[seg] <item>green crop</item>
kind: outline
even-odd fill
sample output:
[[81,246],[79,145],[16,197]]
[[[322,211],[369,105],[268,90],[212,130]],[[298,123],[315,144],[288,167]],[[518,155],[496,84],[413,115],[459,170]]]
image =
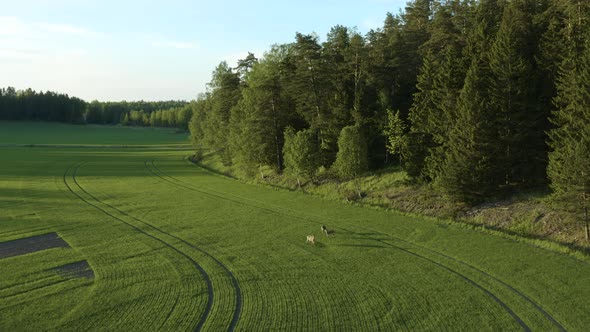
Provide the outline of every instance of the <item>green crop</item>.
[[[301,193],[255,186],[212,173],[186,161],[189,151],[172,147],[146,148],[46,146],[41,147],[7,146],[0,148],[0,242],[55,232],[71,246],[0,259],[0,331],[31,330],[108,330],[131,331],[165,330],[184,331],[201,330],[280,331],[360,330],[365,331],[392,330],[556,330],[585,331],[590,324],[590,265],[587,261],[478,231],[387,211],[324,200]],[[185,135],[167,140],[152,137],[153,129],[106,128],[142,145],[183,144]],[[74,278],[54,273],[56,267],[86,259],[94,273],[95,278]],[[76,144],[77,126],[63,126],[61,133],[50,142],[54,144]],[[83,144],[120,145],[97,127],[95,139],[87,139]],[[48,142],[16,138],[0,143],[35,144]],[[336,231],[330,238],[321,233],[321,224]],[[306,244],[306,235],[315,234],[316,245]]]

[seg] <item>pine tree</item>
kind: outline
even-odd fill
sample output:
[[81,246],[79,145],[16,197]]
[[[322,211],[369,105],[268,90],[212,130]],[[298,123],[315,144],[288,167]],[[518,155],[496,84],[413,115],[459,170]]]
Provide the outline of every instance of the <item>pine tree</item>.
[[263,165],[273,165],[278,172],[283,169],[283,133],[289,119],[289,104],[284,95],[281,86],[281,76],[280,63],[284,55],[284,49],[275,46],[261,61],[253,65],[245,80],[241,100],[232,110],[230,122],[230,145],[232,153],[232,161],[245,171]]
[[367,82],[367,60],[368,56],[366,46],[366,41],[364,37],[357,32],[356,32],[351,35],[350,42],[350,46],[346,55],[347,71],[349,77],[351,81],[352,97],[352,104],[351,113],[355,123],[360,124],[364,122],[368,116],[367,110],[363,108],[364,102],[363,98]]
[[207,117],[207,123],[204,134],[206,145],[219,153],[222,157],[222,161],[227,165],[231,164],[231,153],[228,138],[230,116],[232,107],[236,105],[240,98],[240,80],[239,75],[233,72],[226,62],[221,62],[213,73],[213,77],[209,85],[210,91],[210,108]]
[[382,120],[385,118],[387,109],[393,109],[398,105],[399,89],[402,79],[401,57],[404,46],[401,30],[402,25],[400,17],[388,13],[382,30],[372,31],[367,35],[368,79],[374,87],[376,93],[375,102],[378,105],[381,112]]
[[322,46],[322,58],[328,64],[325,69],[324,76],[327,110],[322,131],[322,135],[324,138],[323,151],[331,156],[327,157],[332,161],[337,150],[337,138],[342,128],[351,123],[354,104],[354,84],[352,72],[349,66],[349,55],[351,44],[351,33],[349,29],[339,25],[332,28],[327,36],[327,40]]

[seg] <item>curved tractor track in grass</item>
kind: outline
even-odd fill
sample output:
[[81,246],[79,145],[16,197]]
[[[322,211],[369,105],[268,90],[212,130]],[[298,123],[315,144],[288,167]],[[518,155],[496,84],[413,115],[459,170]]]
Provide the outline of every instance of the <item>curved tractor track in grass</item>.
[[[567,329],[560,323],[540,305],[525,294],[506,282],[468,263],[438,251],[404,240],[398,237],[393,236],[370,229],[368,230],[375,232],[376,235],[381,235],[389,237],[396,241],[401,242],[432,253],[456,262],[469,268],[497,282],[505,287],[535,308],[535,310],[543,315],[548,320],[560,331],[567,332]],[[387,246],[396,246],[386,241],[381,239],[370,239],[382,243]],[[352,232],[343,228],[339,229]],[[354,234],[358,234],[359,233],[351,232]]]
[[[316,216],[312,219],[295,215],[292,210],[275,207],[271,208],[262,206],[259,204],[266,204],[251,199],[222,192],[207,188],[195,188],[193,184],[178,179],[168,174],[156,166],[153,159],[150,165],[161,174],[154,174],[167,182],[180,187],[215,197],[264,210],[270,212],[312,223],[321,224],[321,217]],[[544,316],[557,330],[564,332],[568,330],[556,319],[540,305],[525,294],[506,282],[468,263],[435,250],[395,237],[387,235],[392,239],[432,253],[456,262],[471,269],[476,272],[495,281],[500,284],[532,306],[535,310]],[[450,272],[456,275],[468,283],[482,291],[489,296],[510,314],[521,326],[525,331],[531,329],[502,301],[495,295],[485,288],[466,276],[439,262],[410,250],[398,246],[380,239],[376,239],[341,227],[335,227],[360,237],[379,242],[391,248],[393,248],[422,259]],[[243,201],[249,201],[258,205],[247,204]]]
[[[305,299],[312,299],[315,297],[323,299],[323,303],[330,303],[332,300],[329,293],[323,292],[316,293],[305,287],[296,287],[291,285],[293,289],[298,289],[293,295],[302,301],[297,301],[289,302],[289,294],[293,297],[292,291],[283,288],[284,285],[274,285],[273,290],[279,292],[282,299],[273,303],[281,310],[293,314],[293,312],[306,313],[305,303]],[[338,290],[343,293],[350,299],[349,303],[353,303],[358,304],[363,301],[367,301],[386,297],[383,293],[378,291],[377,288],[371,289],[363,296],[359,297],[355,292],[338,284],[329,283],[327,275],[322,277],[326,284],[325,289]],[[352,314],[346,306],[333,308],[329,306],[323,310],[327,310],[325,318],[329,321],[328,317],[339,317]],[[371,323],[366,320],[359,320],[355,324],[352,330],[380,330],[379,325],[374,322]],[[164,182],[171,182],[168,178],[159,174],[160,170],[152,163],[147,161],[143,164],[151,174]],[[304,324],[309,323],[304,316],[296,315],[289,318],[289,323],[298,322],[298,328],[312,328]],[[366,317],[371,317],[372,312],[368,312],[361,307],[364,312]],[[270,300],[261,298],[259,303]],[[289,303],[290,310],[285,307],[285,303]],[[272,271],[271,267],[265,271]],[[335,329],[333,324],[331,329]],[[171,183],[176,186],[175,183]]]
[[[85,198],[81,195],[73,190],[72,186],[68,183],[67,176],[71,169],[74,168],[72,175],[73,182],[76,187],[85,193],[97,202],[108,206],[120,212],[122,212],[101,201],[84,189],[76,180],[76,175],[81,163],[71,166],[64,172],[63,181],[68,190],[80,200],[110,217],[132,228],[138,232],[162,244],[166,247],[169,248],[189,261],[202,276],[207,286],[207,303],[204,314],[203,312],[197,324],[194,329],[194,331],[201,331],[211,311],[214,297],[213,289],[211,279],[207,273],[198,263],[185,253],[169,243],[154,235],[149,233],[130,223],[116,216]],[[171,235],[154,227],[146,223],[143,223],[158,233],[170,236]]]
[[[387,236],[396,241],[427,251],[445,258],[454,261],[475,271],[482,275],[487,277],[499,283],[504,286],[512,292],[520,297],[532,306],[557,328],[560,331],[567,332],[567,329],[556,319],[541,306],[525,294],[506,282],[497,277],[490,274],[468,263],[456,258],[452,257],[441,252],[400,238],[372,230],[380,235]],[[297,216],[292,214],[294,211],[274,206],[276,210],[275,213],[281,213],[286,216],[290,216],[302,220],[311,222],[320,223],[319,221]],[[260,202],[250,199],[229,194],[216,191],[211,189],[206,189],[211,191],[261,204]],[[359,236],[369,239],[375,240],[373,239],[364,235],[359,235],[358,233],[347,230],[345,230]],[[192,185],[188,183],[168,175],[167,176],[179,182]],[[189,161],[187,156],[182,159],[191,165],[194,166],[195,164]],[[380,240],[376,240],[390,247],[393,244]],[[321,217],[314,216],[313,218],[322,219]]]
[[[233,331],[235,328],[240,317],[242,306],[242,299],[241,290],[238,282],[231,270],[220,261],[209,253],[194,245],[189,243],[184,240],[173,235],[170,235],[173,237],[189,246],[194,249],[202,253],[213,260],[225,273],[230,279],[236,294],[236,304],[231,323],[230,324],[229,331]],[[163,177],[158,174],[149,166],[147,161],[145,161],[144,165],[149,172],[154,175],[167,182],[171,182],[164,177]],[[153,160],[151,163],[156,170],[161,171],[153,164]]]

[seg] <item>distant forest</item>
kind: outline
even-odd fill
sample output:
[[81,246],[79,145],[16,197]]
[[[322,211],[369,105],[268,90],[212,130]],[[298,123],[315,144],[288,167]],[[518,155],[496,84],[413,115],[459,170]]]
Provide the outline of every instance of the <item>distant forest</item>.
[[168,101],[148,102],[144,101],[132,102],[101,102],[95,101],[88,103],[78,98],[53,92],[37,92],[30,89],[18,90],[9,86],[8,88],[0,88],[0,120],[25,121],[52,121],[79,124],[116,124],[142,126],[167,127],[173,127],[188,130],[188,124],[192,115],[193,104],[183,101]]
[[293,43],[272,46],[260,59],[251,53],[234,68],[223,62],[214,70],[207,94],[197,101],[190,127],[194,143],[218,151],[225,164],[255,175],[259,167],[270,165],[280,172],[313,179],[319,168],[329,169],[342,178],[353,178],[368,171],[399,163],[412,178],[463,201],[476,202],[524,190],[552,187],[557,193],[574,193],[585,201],[590,194],[590,20],[590,0],[416,0],[409,2],[399,15],[387,14],[383,26],[364,35],[344,26],[334,26],[322,43],[317,35],[297,33]]

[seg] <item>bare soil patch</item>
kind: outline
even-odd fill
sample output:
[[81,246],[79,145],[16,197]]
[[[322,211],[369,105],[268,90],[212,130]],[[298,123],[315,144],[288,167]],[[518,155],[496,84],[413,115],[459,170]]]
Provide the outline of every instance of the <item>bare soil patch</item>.
[[53,232],[54,233],[49,233],[15,240],[3,242],[0,243],[0,259],[5,258],[22,255],[53,248],[68,248],[71,246],[61,238],[57,233]]
[[94,279],[94,273],[92,269],[89,265],[86,260],[76,262],[67,264],[51,269],[60,275],[67,278],[82,278],[82,277],[90,279]]

